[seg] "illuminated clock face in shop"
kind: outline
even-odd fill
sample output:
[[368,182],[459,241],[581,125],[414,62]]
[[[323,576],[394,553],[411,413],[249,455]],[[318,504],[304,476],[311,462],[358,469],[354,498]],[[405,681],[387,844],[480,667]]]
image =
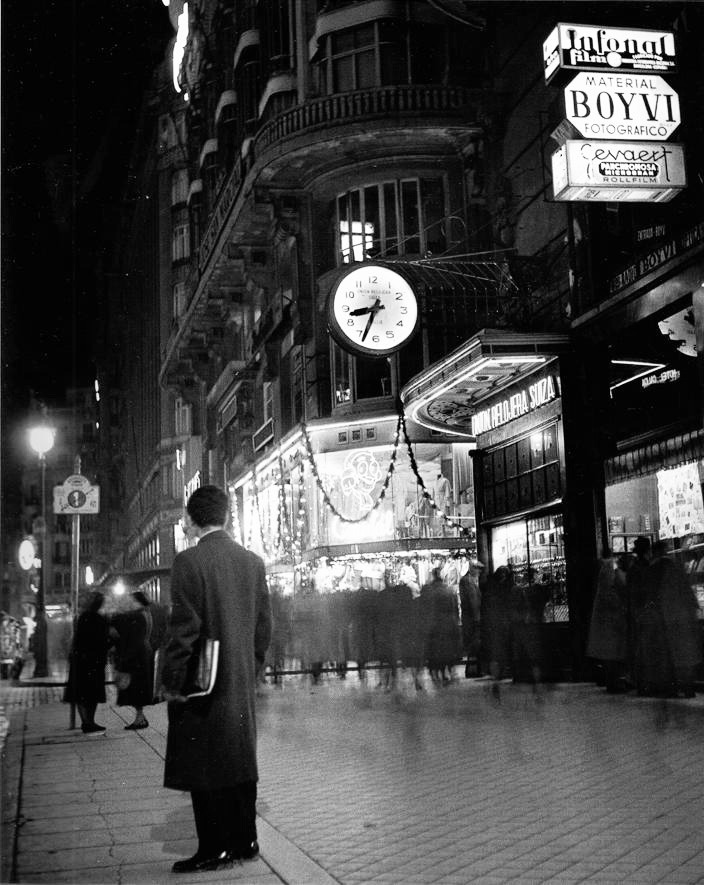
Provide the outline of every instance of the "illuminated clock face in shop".
[[330,292],[328,304],[328,321],[331,334],[344,349],[364,356],[381,357],[394,353],[406,344],[418,328],[419,316],[417,299],[409,283],[397,272],[389,268],[376,265],[363,265],[344,274]]

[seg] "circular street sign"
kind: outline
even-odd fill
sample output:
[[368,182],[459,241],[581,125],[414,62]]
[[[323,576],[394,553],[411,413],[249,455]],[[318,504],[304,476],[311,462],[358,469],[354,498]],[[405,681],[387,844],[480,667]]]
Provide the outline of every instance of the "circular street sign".
[[74,489],[68,493],[67,498],[68,505],[74,508],[80,508],[86,503],[86,495],[81,489]]

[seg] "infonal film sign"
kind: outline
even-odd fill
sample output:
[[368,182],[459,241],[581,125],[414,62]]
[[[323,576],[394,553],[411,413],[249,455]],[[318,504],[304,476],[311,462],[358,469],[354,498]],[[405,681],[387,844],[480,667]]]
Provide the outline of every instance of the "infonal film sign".
[[665,202],[672,199],[686,184],[686,178],[683,146],[679,144],[611,141],[567,140],[552,156],[552,169],[554,198],[559,201],[616,202],[621,201],[644,202]]
[[674,36],[672,32],[627,28],[605,27],[564,23],[558,23],[543,44],[545,79],[548,83],[559,70],[598,70],[619,69],[624,73],[634,72],[670,74],[676,72],[676,57]]

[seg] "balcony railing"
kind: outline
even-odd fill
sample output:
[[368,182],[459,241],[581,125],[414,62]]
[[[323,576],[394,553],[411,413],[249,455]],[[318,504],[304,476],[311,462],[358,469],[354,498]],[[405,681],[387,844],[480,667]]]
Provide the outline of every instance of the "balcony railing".
[[[298,105],[282,113],[263,127],[255,137],[254,146],[255,154],[266,149],[274,143],[309,130],[366,118],[385,118],[395,114],[428,114],[457,115],[470,122],[475,122],[478,115],[480,91],[456,87],[429,86],[389,86],[327,96]],[[468,108],[474,107],[468,115]]]
[[450,116],[463,120],[468,124],[477,122],[480,115],[481,91],[457,87],[430,86],[390,86],[328,96],[310,101],[282,113],[264,125],[256,135],[246,155],[239,158],[222,188],[200,243],[198,255],[198,269],[202,273],[213,252],[217,238],[224,222],[241,189],[244,180],[255,159],[275,142],[309,131],[363,119],[386,118],[395,114],[416,114]]

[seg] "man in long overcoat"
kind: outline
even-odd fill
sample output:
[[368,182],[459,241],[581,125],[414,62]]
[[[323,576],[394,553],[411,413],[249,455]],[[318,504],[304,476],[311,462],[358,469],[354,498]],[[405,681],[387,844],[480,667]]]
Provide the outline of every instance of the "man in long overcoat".
[[[262,666],[271,635],[271,611],[263,560],[235,542],[225,530],[229,511],[228,495],[215,486],[202,486],[191,495],[186,506],[186,529],[200,540],[197,545],[178,554],[173,562],[171,587],[172,611],[161,679],[168,704],[169,721],[165,765],[164,786],[191,792],[198,843],[196,855],[175,864],[172,871],[184,873],[216,869],[235,861],[255,857],[258,851],[255,817],[257,779],[255,700],[257,668]],[[202,638],[219,640],[219,664],[214,687],[210,695],[185,700],[188,680]]]

